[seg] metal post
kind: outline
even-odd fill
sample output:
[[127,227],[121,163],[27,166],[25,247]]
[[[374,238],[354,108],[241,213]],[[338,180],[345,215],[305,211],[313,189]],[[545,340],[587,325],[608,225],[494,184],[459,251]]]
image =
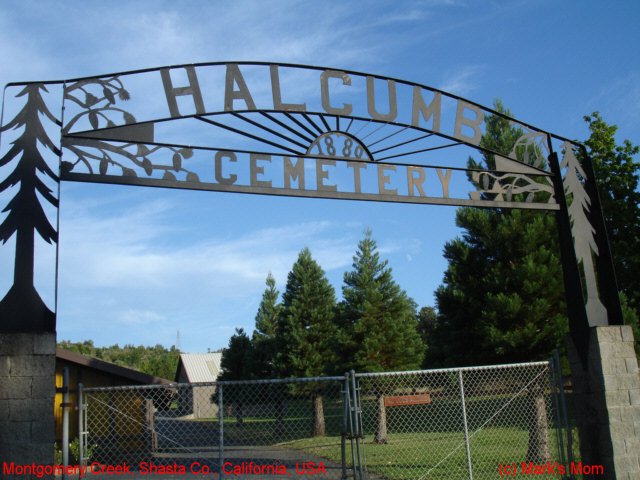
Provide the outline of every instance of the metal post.
[[342,386],[343,390],[342,392],[343,394],[342,400],[343,404],[343,422],[341,440],[341,451],[342,473],[342,480],[347,480],[346,455],[346,439],[348,424],[347,418],[349,414],[349,407],[348,386],[349,388],[348,379],[348,374],[345,374],[345,378]]
[[566,402],[564,388],[564,383],[560,363],[560,359],[558,350],[554,348],[554,356],[556,361],[558,382],[560,389],[560,400],[561,410],[564,422],[564,426],[567,437],[567,460],[569,464],[573,464],[573,457],[572,434],[571,430],[569,427],[568,415],[566,406]]
[[67,473],[66,473],[68,464],[69,444],[69,408],[68,404],[69,398],[69,371],[68,367],[63,367],[63,383],[62,387],[63,391],[62,410],[62,463],[64,468],[62,476],[62,480],[67,480]]
[[83,387],[83,383],[78,383],[78,457],[78,461],[79,465],[83,465],[84,449],[84,441],[85,429],[84,422]]
[[219,475],[222,479],[223,474],[224,452],[224,415],[223,406],[224,408],[223,399],[223,384],[218,384],[218,405],[219,413],[218,411],[219,421]]
[[459,376],[460,390],[462,409],[464,432],[465,442],[467,459],[468,469],[468,476],[469,480],[472,480],[473,477],[472,472],[472,467],[470,449],[467,420],[465,399],[463,383],[463,379],[462,370],[459,370]]
[[558,383],[553,358],[549,362],[550,371],[552,379],[552,396],[556,421],[556,433],[560,457],[560,463],[566,467],[567,465],[565,457],[562,428],[561,412],[560,411],[558,397],[558,387],[562,388],[560,384]]
[[350,387],[349,382],[348,373],[346,373],[345,383],[347,400],[347,412],[349,425],[350,439],[351,449],[352,465],[353,479],[356,480],[356,460],[354,444],[354,440],[356,440],[356,436],[353,418],[351,414],[351,402]]
[[358,460],[358,472],[360,480],[363,480],[364,477],[362,465],[362,457],[360,445],[361,431],[360,419],[359,399],[358,390],[356,387],[355,372],[352,370],[350,371],[353,395],[353,405],[352,409],[354,420],[354,435],[356,439],[356,448]]

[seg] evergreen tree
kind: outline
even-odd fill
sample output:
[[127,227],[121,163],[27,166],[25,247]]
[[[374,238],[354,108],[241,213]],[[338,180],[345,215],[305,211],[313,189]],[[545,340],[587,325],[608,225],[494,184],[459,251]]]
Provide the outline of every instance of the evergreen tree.
[[[438,324],[438,317],[437,312],[434,307],[426,306],[421,308],[418,314],[418,324],[417,329],[424,344],[427,349],[432,350],[440,347],[432,341],[436,335],[435,330]],[[430,366],[427,364],[428,356],[426,353],[423,362],[423,368],[427,368]],[[435,368],[432,364],[430,368]]]
[[[340,315],[341,337],[343,341],[342,357],[345,369],[353,369],[359,372],[374,372],[408,370],[419,368],[424,354],[424,345],[418,333],[414,302],[406,294],[394,281],[387,260],[381,261],[375,241],[368,229],[359,244],[353,260],[353,270],[345,273],[343,291],[344,300],[340,306]],[[386,413],[381,385],[377,392],[378,410],[378,418],[375,439],[376,443],[386,443]]]
[[274,277],[269,273],[266,280],[267,287],[264,292],[262,298],[258,311],[255,318],[255,328],[252,338],[252,343],[254,350],[254,370],[256,378],[271,378],[275,376],[274,361],[276,350],[277,322],[281,306],[278,302],[279,292],[276,288]]
[[38,148],[39,143],[59,157],[60,151],[49,138],[40,120],[41,115],[57,124],[61,123],[49,111],[41,95],[41,91],[47,91],[43,84],[29,84],[17,96],[26,96],[26,104],[14,119],[0,129],[3,131],[25,127],[22,134],[14,141],[5,156],[0,159],[0,168],[16,158],[20,158],[15,168],[4,181],[0,182],[0,192],[19,184],[18,192],[2,211],[9,213],[0,225],[0,240],[5,244],[15,233],[16,237],[16,248],[13,285],[0,304],[0,316],[4,331],[55,331],[55,315],[44,303],[34,287],[34,239],[36,231],[48,243],[57,242],[57,233],[49,221],[38,199],[38,194],[53,206],[58,207],[58,200],[53,196],[51,191],[38,176],[38,172],[58,181],[57,175],[50,169]]
[[[249,337],[241,327],[240,329],[236,329],[236,333],[230,337],[228,348],[223,351],[221,362],[221,372],[218,378],[219,381],[234,380],[247,380],[252,379],[253,369],[252,365],[253,361],[253,349],[251,341]],[[250,392],[245,385],[232,385],[223,387],[223,400],[225,405],[232,405],[235,413],[238,425],[243,423],[243,407],[250,399]],[[219,391],[212,395],[212,402],[217,404]]]
[[340,306],[340,323],[344,338],[342,354],[345,369],[353,369],[360,372],[398,371],[419,368],[423,357],[424,345],[418,333],[415,304],[393,279],[392,272],[387,260],[381,261],[375,241],[367,229],[364,237],[358,244],[356,254],[353,258],[352,270],[344,273],[343,300]]
[[616,145],[615,136],[617,126],[605,123],[599,113],[595,112],[584,118],[590,130],[590,137],[584,142],[589,156],[592,160],[615,267],[618,287],[625,295],[630,306],[637,311],[640,307],[640,234],[640,163],[632,157],[640,153],[640,147],[632,144],[629,140],[625,140],[622,145]]
[[[336,326],[334,322],[335,292],[321,267],[314,261],[308,248],[303,248],[289,273],[285,291],[283,295],[282,309],[277,326],[277,341],[278,349],[276,370],[281,377],[315,377],[324,375],[335,361],[335,355],[331,347],[331,339],[336,335]],[[313,436],[320,436],[325,434],[324,416],[322,402],[322,394],[317,385],[311,384],[297,384],[292,387],[295,394],[311,394],[313,399]]]
[[[467,365],[527,361],[547,357],[554,348],[562,348],[567,327],[562,271],[558,253],[557,231],[553,214],[523,210],[483,209],[461,208],[456,213],[456,224],[465,231],[463,236],[445,244],[444,254],[449,263],[443,283],[435,293],[440,319],[434,330],[434,341],[440,348],[428,352],[428,363],[443,365]],[[540,166],[541,152],[516,147],[517,142],[526,132],[509,124],[508,120],[495,114],[487,118],[487,129],[479,145],[505,156],[515,151],[519,159]],[[495,157],[485,152],[482,163],[470,158],[469,167],[494,169]],[[497,101],[494,109],[511,117],[511,113]],[[537,195],[549,195],[544,192]]]

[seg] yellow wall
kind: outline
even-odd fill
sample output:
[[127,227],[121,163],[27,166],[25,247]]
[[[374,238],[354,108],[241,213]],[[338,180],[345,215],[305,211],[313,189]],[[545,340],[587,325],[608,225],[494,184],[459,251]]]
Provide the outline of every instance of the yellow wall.
[[[71,442],[78,434],[77,386],[79,382],[85,387],[96,387],[135,384],[131,380],[81,365],[63,360],[59,358],[56,361],[56,388],[61,388],[63,384],[63,367],[69,367],[69,402],[75,405],[69,411],[69,438]],[[130,402],[123,404],[122,408],[128,411],[122,412],[135,418],[139,418],[144,419],[144,399],[135,398],[132,394],[129,398]],[[62,437],[62,409],[61,404],[63,400],[63,393],[56,393],[54,411],[56,426],[56,439],[59,444]],[[100,402],[94,402],[97,406]],[[95,414],[100,415],[99,410]]]

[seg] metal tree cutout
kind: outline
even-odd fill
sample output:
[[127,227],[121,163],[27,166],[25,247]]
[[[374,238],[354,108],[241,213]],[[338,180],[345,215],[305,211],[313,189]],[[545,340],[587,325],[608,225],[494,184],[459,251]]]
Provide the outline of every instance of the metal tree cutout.
[[598,247],[594,236],[595,231],[588,217],[591,200],[585,189],[581,179],[586,179],[586,174],[575,155],[572,144],[565,142],[562,146],[565,152],[560,167],[568,169],[563,181],[566,194],[571,196],[572,200],[568,209],[577,262],[582,264],[587,297],[586,310],[590,326],[608,326],[607,311],[599,297],[595,268],[593,260],[593,254],[598,255]]
[[60,122],[50,113],[41,95],[41,90],[48,92],[44,84],[28,84],[16,97],[26,96],[26,103],[18,115],[0,130],[5,131],[24,127],[22,134],[14,141],[7,154],[0,159],[0,168],[18,158],[14,171],[0,184],[0,192],[19,184],[18,191],[3,210],[7,215],[0,225],[0,239],[5,244],[15,233],[16,237],[16,248],[13,285],[0,303],[0,330],[8,332],[55,331],[55,315],[44,303],[34,286],[34,251],[35,231],[48,243],[57,243],[57,232],[49,221],[38,198],[38,193],[54,207],[58,208],[58,200],[53,195],[50,188],[37,176],[39,172],[58,182],[58,177],[47,164],[38,148],[38,142],[59,157],[61,151],[52,143],[40,121],[41,114],[59,126]]

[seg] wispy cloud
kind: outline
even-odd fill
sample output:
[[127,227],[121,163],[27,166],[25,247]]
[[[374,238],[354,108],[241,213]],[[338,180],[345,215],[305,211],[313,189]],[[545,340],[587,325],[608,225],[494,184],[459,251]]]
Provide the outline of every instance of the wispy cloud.
[[[590,113],[594,110],[601,110],[605,120],[614,123],[626,124],[627,127],[633,126],[640,127],[640,72],[636,71],[621,77],[619,76],[611,79],[610,81],[603,85],[598,95],[588,101],[588,111],[584,113]],[[606,117],[610,117],[609,121]]]
[[[186,226],[173,226],[174,206],[168,202],[136,203],[128,209],[113,210],[99,217],[92,217],[93,208],[67,200],[63,214],[64,230],[60,245],[60,281],[59,324],[63,337],[97,328],[114,331],[107,338],[118,338],[118,334],[166,343],[167,338],[154,340],[162,330],[168,336],[174,327],[186,329],[190,324],[193,331],[201,328],[203,320],[213,315],[217,328],[233,331],[233,327],[242,326],[250,330],[268,271],[273,273],[280,288],[284,288],[288,272],[302,247],[309,246],[315,259],[336,281],[349,264],[360,228],[345,231],[345,226],[328,221],[290,221],[274,227],[252,229],[249,225],[241,235],[227,235],[223,231],[193,237]],[[181,242],[178,238],[187,233],[193,240]],[[146,331],[151,324],[156,331],[147,336]],[[118,332],[116,325],[126,328]]]
[[458,95],[463,96],[467,95],[475,90],[482,83],[478,78],[483,71],[483,66],[479,65],[470,65],[449,73],[445,75],[438,88],[447,92]]

